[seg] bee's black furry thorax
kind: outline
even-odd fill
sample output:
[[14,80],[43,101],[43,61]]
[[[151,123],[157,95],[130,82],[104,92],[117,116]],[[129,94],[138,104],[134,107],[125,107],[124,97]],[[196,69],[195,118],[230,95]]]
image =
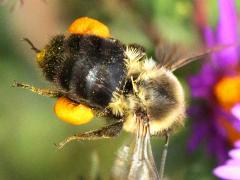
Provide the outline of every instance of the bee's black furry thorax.
[[49,45],[46,46],[44,59],[40,64],[47,79],[53,82],[61,89],[66,92],[66,96],[74,101],[88,104],[88,105],[101,108],[106,107],[111,100],[113,91],[122,86],[126,75],[126,70],[124,62],[124,46],[119,41],[112,39],[106,39],[91,35],[71,35],[67,37],[60,35],[53,38]]

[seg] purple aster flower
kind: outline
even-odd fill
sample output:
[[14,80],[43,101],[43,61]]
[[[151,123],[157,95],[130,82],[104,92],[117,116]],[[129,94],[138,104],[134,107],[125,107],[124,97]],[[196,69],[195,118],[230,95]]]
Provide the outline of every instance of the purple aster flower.
[[[189,150],[194,151],[200,143],[205,142],[207,145],[208,152],[216,156],[217,159],[220,164],[226,161],[228,151],[231,145],[236,139],[236,134],[238,134],[237,138],[240,138],[240,76],[238,70],[240,57],[237,50],[237,47],[231,47],[220,52],[214,53],[202,66],[199,73],[193,76],[189,77],[190,88],[192,96],[196,101],[189,109],[189,115],[192,119],[192,135],[189,141]],[[206,47],[212,47],[223,43],[223,45],[236,43],[238,41],[237,14],[235,7],[235,0],[218,0],[219,10],[219,21],[215,31],[208,26],[207,23],[202,23],[200,28],[203,36]],[[198,3],[203,3],[200,1],[195,1]]]

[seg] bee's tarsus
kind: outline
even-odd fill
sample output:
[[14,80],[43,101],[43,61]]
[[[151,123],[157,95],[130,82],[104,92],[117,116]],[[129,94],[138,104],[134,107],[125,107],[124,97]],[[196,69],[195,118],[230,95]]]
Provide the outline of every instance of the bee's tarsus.
[[14,80],[13,85],[12,83],[11,87],[18,87],[27,89],[28,86],[31,86],[26,84],[20,83]]
[[32,41],[27,38],[23,38],[22,40],[27,42],[31,47],[31,49],[35,51],[37,53],[41,52],[40,51],[39,49],[34,46],[35,45],[31,42]]

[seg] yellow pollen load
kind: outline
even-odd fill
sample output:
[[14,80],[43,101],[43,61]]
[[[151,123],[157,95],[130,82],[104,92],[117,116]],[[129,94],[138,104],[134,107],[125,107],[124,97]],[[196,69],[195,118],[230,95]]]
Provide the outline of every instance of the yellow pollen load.
[[230,76],[222,78],[215,86],[214,88],[214,92],[217,99],[221,106],[227,109],[231,108],[232,106],[238,102],[240,102],[240,77],[239,75],[237,76]]
[[46,50],[44,49],[42,50],[36,54],[36,58],[38,63],[41,63],[43,60],[45,56],[46,52]]
[[64,97],[60,97],[57,101],[54,108],[55,112],[56,115],[63,121],[74,125],[78,125],[85,124],[89,122],[93,119],[94,115],[92,109],[82,104],[78,104]]
[[77,19],[72,23],[68,29],[68,33],[69,32],[73,34],[93,35],[100,36],[98,37],[108,38],[110,37],[110,33],[108,27],[100,22],[94,19],[86,17],[82,17]]

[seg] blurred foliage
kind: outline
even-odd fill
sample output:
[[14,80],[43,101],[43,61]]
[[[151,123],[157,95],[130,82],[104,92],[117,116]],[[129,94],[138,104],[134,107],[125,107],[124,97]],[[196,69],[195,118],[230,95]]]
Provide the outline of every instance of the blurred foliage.
[[[123,132],[119,137],[109,140],[101,140],[88,142],[72,143],[68,145],[61,151],[57,151],[53,144],[72,134],[80,131],[84,131],[103,126],[105,122],[96,120],[89,124],[79,127],[75,127],[58,121],[53,112],[54,99],[39,96],[23,90],[11,87],[13,80],[28,83],[38,87],[46,87],[50,85],[44,81],[38,68],[33,60],[35,55],[20,41],[21,37],[18,29],[13,24],[14,12],[11,12],[9,3],[5,2],[0,7],[0,70],[1,74],[0,97],[0,179],[92,179],[98,177],[101,179],[109,179],[109,175],[117,149],[123,144],[129,135]],[[59,28],[66,27],[76,18],[82,16],[89,16],[100,20],[109,26],[114,37],[115,37],[126,43],[135,42],[143,45],[148,51],[150,55],[154,56],[154,45],[139,27],[137,21],[141,16],[135,17],[128,7],[119,1],[96,0],[86,1],[73,0],[63,1],[58,1],[42,1],[45,7],[58,9],[57,19],[60,23]],[[194,23],[193,16],[193,2],[189,0],[176,0],[168,1],[164,0],[140,1],[131,1],[138,12],[139,10],[143,16],[149,16],[164,37],[172,41],[187,45],[201,43],[200,37]],[[190,128],[190,120],[187,120],[187,126],[171,139],[167,161],[166,172],[168,179],[184,180],[197,179],[203,180],[214,179],[211,171],[215,161],[209,157],[204,149],[199,149],[199,151],[189,155],[186,149],[186,145]],[[152,144],[153,150],[158,168],[163,141],[153,137]],[[194,63],[184,70],[180,70],[177,74],[180,78],[186,88],[185,76],[193,70],[198,68],[199,63]],[[213,8],[211,19],[212,23],[216,22],[217,12],[216,1],[211,0],[211,8]],[[26,6],[30,1],[24,1],[24,3],[15,7],[14,11],[20,12],[25,10],[22,6]],[[31,26],[30,22],[25,22],[25,26]]]

